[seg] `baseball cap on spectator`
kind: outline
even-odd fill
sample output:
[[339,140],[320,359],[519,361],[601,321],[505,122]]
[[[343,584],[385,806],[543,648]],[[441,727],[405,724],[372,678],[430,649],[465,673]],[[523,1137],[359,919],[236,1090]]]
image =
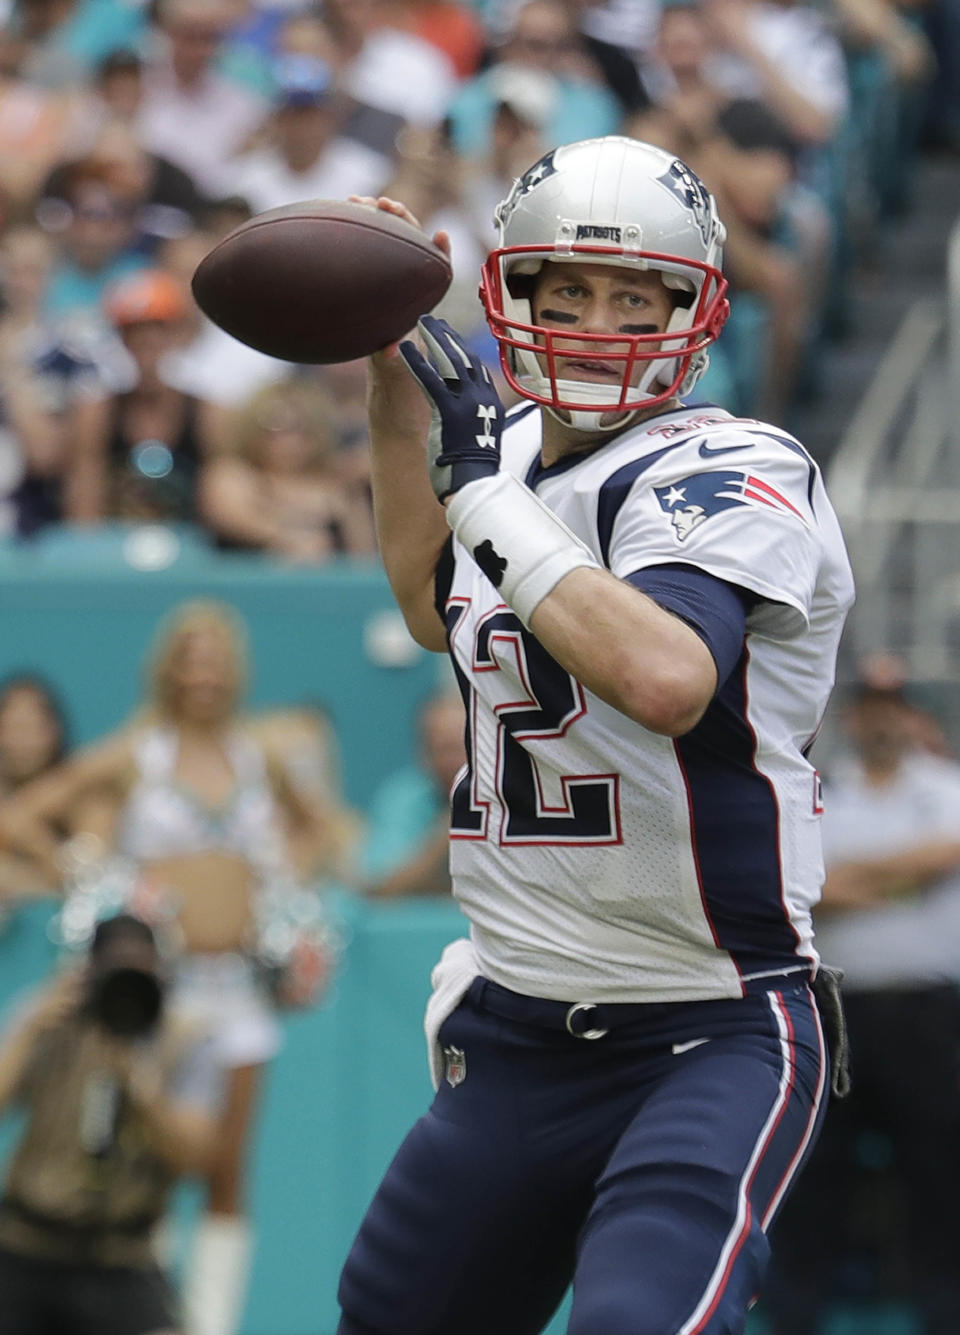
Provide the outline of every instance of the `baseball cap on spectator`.
[[273,72],[275,83],[275,104],[280,108],[316,106],[327,100],[332,91],[332,75],[328,64],[314,57],[304,54],[290,54],[280,58],[274,63]]
[[110,288],[104,303],[104,309],[109,320],[118,328],[149,322],[169,323],[180,320],[187,314],[188,306],[186,295],[181,285],[171,275],[159,270],[145,270],[132,275],[119,281]]
[[558,98],[558,83],[550,74],[530,67],[504,62],[490,68],[488,86],[495,106],[505,106],[521,120],[537,129],[545,126],[555,109]]

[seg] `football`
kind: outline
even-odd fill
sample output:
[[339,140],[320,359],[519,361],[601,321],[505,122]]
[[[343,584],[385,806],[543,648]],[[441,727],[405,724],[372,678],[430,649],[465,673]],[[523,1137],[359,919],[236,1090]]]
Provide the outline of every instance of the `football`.
[[271,356],[290,362],[320,364],[345,362],[371,354],[410,332],[421,315],[430,312],[448,289],[452,276],[449,259],[426,235],[401,218],[368,206],[337,200],[311,200],[262,212],[232,231],[203,258],[193,275],[192,290],[198,305],[211,320],[241,342]]

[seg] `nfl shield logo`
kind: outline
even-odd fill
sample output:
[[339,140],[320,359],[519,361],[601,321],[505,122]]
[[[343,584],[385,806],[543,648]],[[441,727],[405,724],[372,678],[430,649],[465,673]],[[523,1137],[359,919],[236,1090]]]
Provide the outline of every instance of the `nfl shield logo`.
[[445,1079],[450,1086],[455,1088],[466,1079],[466,1064],[464,1051],[454,1046],[443,1047],[443,1053],[445,1061]]

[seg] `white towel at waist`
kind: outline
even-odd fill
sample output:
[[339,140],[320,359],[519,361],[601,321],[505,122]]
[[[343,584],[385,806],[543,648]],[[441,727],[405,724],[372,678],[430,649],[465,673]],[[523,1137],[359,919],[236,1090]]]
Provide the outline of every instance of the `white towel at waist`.
[[435,1090],[439,1088],[444,1069],[444,1058],[438,1039],[439,1031],[444,1021],[457,1007],[473,981],[479,975],[479,962],[472,942],[467,938],[458,938],[445,948],[431,975],[432,993],[427,1004],[424,1022],[431,1079]]

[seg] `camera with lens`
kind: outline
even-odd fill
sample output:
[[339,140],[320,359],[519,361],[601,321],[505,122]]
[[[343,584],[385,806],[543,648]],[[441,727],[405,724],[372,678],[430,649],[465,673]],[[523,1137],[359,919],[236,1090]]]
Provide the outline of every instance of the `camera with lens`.
[[130,915],[121,914],[97,924],[90,950],[84,1004],[85,1013],[109,1033],[119,1038],[136,1039],[146,1037],[156,1028],[162,1014],[165,987],[154,933],[147,923]]

